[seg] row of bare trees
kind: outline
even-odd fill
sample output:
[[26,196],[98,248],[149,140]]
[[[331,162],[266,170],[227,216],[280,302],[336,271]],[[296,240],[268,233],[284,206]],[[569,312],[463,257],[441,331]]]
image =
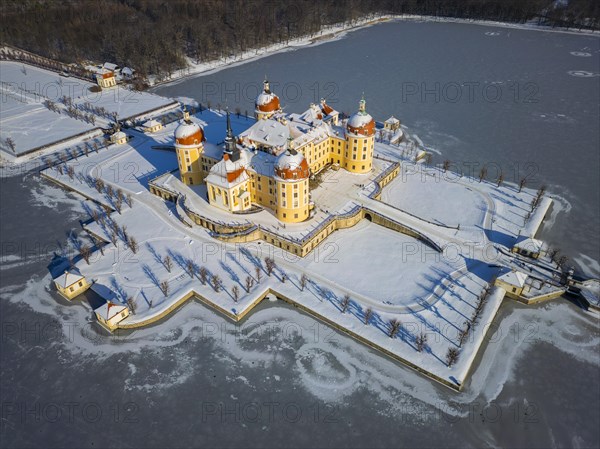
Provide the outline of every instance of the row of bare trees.
[[[480,170],[478,174],[478,181],[481,182],[487,179],[488,173],[488,168],[484,165]],[[503,172],[500,170],[494,182],[499,187],[504,183],[505,179]],[[452,161],[445,159],[442,164],[442,169],[445,174],[452,166]],[[518,182],[519,188],[518,192],[520,193],[527,183],[526,177],[522,177]]]

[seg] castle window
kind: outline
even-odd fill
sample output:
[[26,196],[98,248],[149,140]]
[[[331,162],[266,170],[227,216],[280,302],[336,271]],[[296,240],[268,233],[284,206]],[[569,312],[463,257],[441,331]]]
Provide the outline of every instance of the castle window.
[[286,218],[286,213],[283,213],[283,218]]
[[[294,218],[298,219],[296,218],[298,218],[298,214],[296,214],[298,213],[294,214]],[[288,248],[289,250],[289,245]]]
[[80,281],[78,285],[80,286],[78,287],[82,287],[83,285],[82,281]]

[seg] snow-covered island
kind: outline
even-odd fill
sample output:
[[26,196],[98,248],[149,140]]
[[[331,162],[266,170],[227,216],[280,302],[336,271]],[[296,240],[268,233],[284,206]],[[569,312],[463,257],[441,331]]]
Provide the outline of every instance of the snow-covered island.
[[[283,300],[450,388],[460,390],[498,310],[506,297],[530,304],[562,295],[571,280],[535,235],[552,203],[545,189],[534,190],[498,179],[488,180],[485,173],[458,174],[448,164],[429,166],[427,154],[395,117],[376,120],[368,112],[364,97],[353,115],[347,118],[330,107],[325,99],[299,114],[283,112],[278,98],[265,79],[264,91],[257,98],[254,118],[209,109],[189,110],[168,99],[149,97],[150,107],[128,111],[120,105],[119,116],[136,115],[136,119],[120,121],[121,127],[105,127],[104,146],[71,148],[46,157],[42,176],[84,196],[88,216],[83,219],[87,236],[72,240],[77,256],[55,260],[51,268],[56,287],[66,300],[88,303],[102,329],[114,332],[148,325],[167,318],[190,300],[197,300],[238,322],[266,297]],[[57,77],[46,70],[26,67],[27,76]],[[2,62],[2,67],[17,71],[22,65]],[[14,110],[30,107],[26,97]],[[18,126],[28,127],[27,116],[23,116]]]

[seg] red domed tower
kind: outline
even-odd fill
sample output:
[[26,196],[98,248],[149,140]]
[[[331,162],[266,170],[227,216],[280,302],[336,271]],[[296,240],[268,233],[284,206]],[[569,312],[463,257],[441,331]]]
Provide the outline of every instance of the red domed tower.
[[346,170],[356,173],[368,173],[372,168],[375,138],[375,122],[372,116],[366,112],[366,103],[363,96],[359,103],[359,110],[348,119],[346,123],[346,132],[347,150],[345,154],[343,165]]
[[292,148],[292,139],[288,139],[288,150],[280,155],[275,162],[274,172],[276,184],[276,200],[277,205],[276,214],[278,219],[282,221],[291,223],[305,221],[309,216],[309,189],[308,182],[310,173],[309,166],[304,155]]
[[375,122],[371,115],[366,112],[366,103],[363,97],[359,103],[359,110],[348,119],[346,127],[348,133],[367,137],[370,136],[374,136],[375,132]]
[[280,101],[278,96],[271,92],[268,80],[265,78],[263,85],[263,90],[257,97],[255,101],[255,116],[257,120],[269,118],[276,113],[281,111]]
[[188,119],[181,122],[174,132],[175,142],[175,146],[179,167],[181,180],[186,184],[193,185],[202,184],[204,176],[201,160],[202,154],[204,150],[203,143],[205,139],[204,131],[200,125]]

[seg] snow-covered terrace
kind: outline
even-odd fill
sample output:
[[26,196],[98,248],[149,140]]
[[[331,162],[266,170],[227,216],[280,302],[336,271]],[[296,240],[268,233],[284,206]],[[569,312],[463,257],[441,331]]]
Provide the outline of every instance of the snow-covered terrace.
[[[170,124],[151,137],[134,132],[129,144],[111,147],[69,162],[77,171],[74,179],[58,174],[55,168],[46,170],[45,174],[99,202],[112,204],[105,191],[99,194],[85,176],[99,176],[112,187],[133,195],[133,208],[124,205],[121,213],[112,213],[110,218],[137,240],[140,249],[134,254],[120,238],[115,245],[107,244],[103,255],[95,251],[89,265],[80,259],[75,266],[122,302],[132,297],[137,310],[123,322],[124,326],[145,325],[165,316],[186,298],[195,295],[234,319],[243,315],[270,291],[329,322],[334,326],[445,383],[455,387],[463,383],[487,329],[502,301],[504,290],[493,289],[467,339],[460,346],[458,334],[477,308],[477,298],[493,277],[498,266],[486,259],[484,251],[489,246],[512,244],[524,222],[532,191],[525,189],[520,194],[511,184],[497,188],[493,184],[465,178],[457,181],[434,175],[441,170],[431,168],[432,173],[421,175],[416,166],[409,170],[420,175],[401,174],[384,189],[381,201],[371,199],[354,176],[341,171],[331,173],[339,182],[333,187],[324,181],[324,191],[314,193],[327,198],[326,189],[340,196],[329,206],[338,208],[354,200],[415,228],[423,229],[449,251],[440,253],[405,235],[365,221],[352,228],[335,232],[302,260],[267,243],[228,244],[214,239],[200,226],[187,227],[174,215],[174,206],[148,192],[148,180],[177,166],[174,152],[151,149],[157,145],[171,145],[175,124]],[[225,128],[222,114],[205,110],[196,120],[202,120],[209,140],[216,142],[222,140]],[[265,211],[249,216],[235,216],[241,223],[246,220],[276,227],[271,213]],[[199,267],[219,276],[221,288],[217,291],[199,279]],[[89,231],[111,241],[107,222],[87,224]],[[312,221],[297,225],[286,225],[285,232],[301,234],[317,224],[318,215]],[[388,336],[388,322],[393,318],[403,323],[400,332],[393,339]],[[277,268],[270,278],[264,271],[264,259],[267,255],[275,258]],[[458,361],[449,368],[446,363],[447,348],[461,349]],[[402,147],[379,144],[389,157],[397,156]],[[422,353],[416,350],[416,338],[422,333],[427,336],[427,343]],[[191,190],[185,194],[189,203],[206,202]],[[246,119],[231,118],[237,132],[249,123]],[[493,254],[503,266],[510,257],[494,249]],[[341,299],[348,294],[352,301],[344,314],[341,310]],[[211,208],[210,214],[223,214],[222,221],[231,221],[232,214]],[[170,273],[163,260],[168,254],[174,263]],[[244,290],[247,277],[255,279],[249,293]],[[159,286],[163,280],[169,283],[169,291],[165,296]],[[300,285],[301,274],[308,276],[309,282],[303,290]],[[374,312],[368,325],[363,322],[368,308]],[[256,267],[262,270],[262,282],[256,283]],[[194,273],[186,273],[188,261],[193,261]],[[238,287],[239,297],[236,303],[232,289]],[[90,202],[89,209],[99,207]]]
[[[58,73],[21,63],[8,61],[0,61],[0,89],[4,103],[0,113],[1,126],[0,135],[4,151],[11,155],[13,151],[9,151],[4,143],[8,137],[15,141],[17,156],[39,147],[50,145],[101,127],[106,127],[110,120],[109,114],[116,113],[120,120],[178,104],[173,100],[149,93],[130,90],[121,86],[106,90],[100,90],[96,84],[77,78],[65,77]],[[60,99],[64,96],[70,97],[75,107],[84,114],[91,114],[95,116],[96,124],[73,118],[66,114],[66,108],[60,104]],[[42,103],[47,100],[56,103],[60,112],[52,112]],[[102,116],[97,111],[103,107],[108,113]],[[86,103],[90,103],[93,109],[85,108]]]

